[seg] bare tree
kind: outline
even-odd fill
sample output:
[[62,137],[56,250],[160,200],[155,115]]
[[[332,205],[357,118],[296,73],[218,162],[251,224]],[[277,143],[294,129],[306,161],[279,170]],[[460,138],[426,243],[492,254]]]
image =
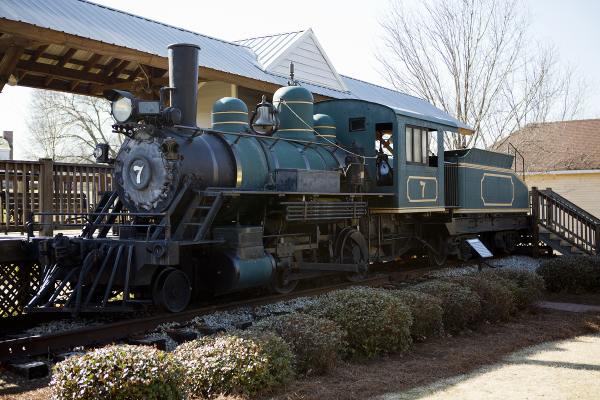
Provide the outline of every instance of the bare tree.
[[122,143],[120,135],[113,133],[110,126],[113,121],[109,111],[109,103],[105,100],[99,98],[46,90],[34,90],[31,96],[31,103],[26,122],[29,133],[29,145],[25,152],[26,156],[30,158],[49,157],[56,161],[71,162],[92,162],[94,159],[92,155],[93,150],[98,143],[109,143],[111,147],[111,157],[116,156],[116,152]]
[[385,34],[378,56],[381,62],[380,74],[398,90],[425,99],[473,128],[476,132],[470,136],[446,133],[446,148],[458,148],[478,144],[486,147],[529,123],[571,119],[580,114],[587,84],[578,74],[576,69],[561,62],[556,48],[550,42],[535,42],[529,30],[533,19],[522,0],[415,0],[415,6],[407,9],[400,0],[392,0],[389,12],[381,21]]

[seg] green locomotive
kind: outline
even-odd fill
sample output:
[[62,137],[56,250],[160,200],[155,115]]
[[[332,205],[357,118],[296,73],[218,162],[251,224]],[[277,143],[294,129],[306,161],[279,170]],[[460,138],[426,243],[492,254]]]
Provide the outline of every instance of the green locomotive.
[[[299,280],[339,273],[351,281],[360,279],[372,263],[425,254],[434,265],[441,265],[449,255],[465,259],[472,255],[467,239],[480,238],[490,250],[514,251],[518,244],[527,243],[530,228],[528,188],[512,170],[513,156],[476,149],[443,151],[444,132],[468,131],[467,127],[441,111],[433,116],[359,100],[329,100],[314,104],[311,92],[293,82],[275,93],[272,104],[263,99],[250,116],[244,102],[234,98],[223,98],[213,105],[211,129],[196,127],[196,84],[198,76],[198,47],[181,43],[169,46],[170,86],[161,90],[161,101],[141,101],[124,91],[105,90],[105,97],[112,101],[115,131],[127,136],[115,160],[108,158],[106,144],[95,149],[96,161],[115,164],[117,186],[114,192],[106,194],[79,237],[29,238],[25,246],[42,265],[42,285],[25,311],[42,312],[129,311],[155,305],[176,313],[186,308],[192,292],[237,290],[269,284],[276,293],[291,292]],[[106,235],[116,225],[119,238]],[[164,92],[170,92],[170,106],[162,99]]]

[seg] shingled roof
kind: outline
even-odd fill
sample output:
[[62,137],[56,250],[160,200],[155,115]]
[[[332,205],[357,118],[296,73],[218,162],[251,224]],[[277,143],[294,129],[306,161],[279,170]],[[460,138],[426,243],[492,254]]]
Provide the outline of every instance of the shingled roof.
[[529,124],[493,145],[492,150],[502,152],[506,151],[509,142],[516,147],[525,159],[525,172],[539,172],[581,170],[593,170],[600,169],[600,119],[563,121],[544,123]]

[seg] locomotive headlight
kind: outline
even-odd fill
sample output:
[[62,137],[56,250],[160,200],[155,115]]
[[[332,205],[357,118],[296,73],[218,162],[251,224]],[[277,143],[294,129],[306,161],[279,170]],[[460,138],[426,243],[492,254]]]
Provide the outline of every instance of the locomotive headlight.
[[114,118],[118,124],[126,123],[133,115],[134,110],[133,105],[135,100],[132,94],[128,92],[114,89],[105,89],[103,92],[104,97],[111,102],[111,113]]
[[96,147],[93,152],[94,157],[97,159],[101,158],[103,154],[103,149],[100,147]]
[[107,143],[98,143],[93,152],[93,156],[95,157],[97,163],[110,163],[115,160],[113,160],[109,159],[110,147]]
[[131,116],[133,110],[132,103],[131,99],[125,97],[121,97],[112,103],[112,112],[113,116],[118,123],[122,123],[128,120]]

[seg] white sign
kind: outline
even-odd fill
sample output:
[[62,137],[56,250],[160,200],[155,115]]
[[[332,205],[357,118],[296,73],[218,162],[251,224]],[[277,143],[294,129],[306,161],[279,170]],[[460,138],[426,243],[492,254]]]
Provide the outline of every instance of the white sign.
[[467,239],[467,241],[471,246],[481,257],[485,258],[492,257],[493,255],[485,246],[479,239]]

